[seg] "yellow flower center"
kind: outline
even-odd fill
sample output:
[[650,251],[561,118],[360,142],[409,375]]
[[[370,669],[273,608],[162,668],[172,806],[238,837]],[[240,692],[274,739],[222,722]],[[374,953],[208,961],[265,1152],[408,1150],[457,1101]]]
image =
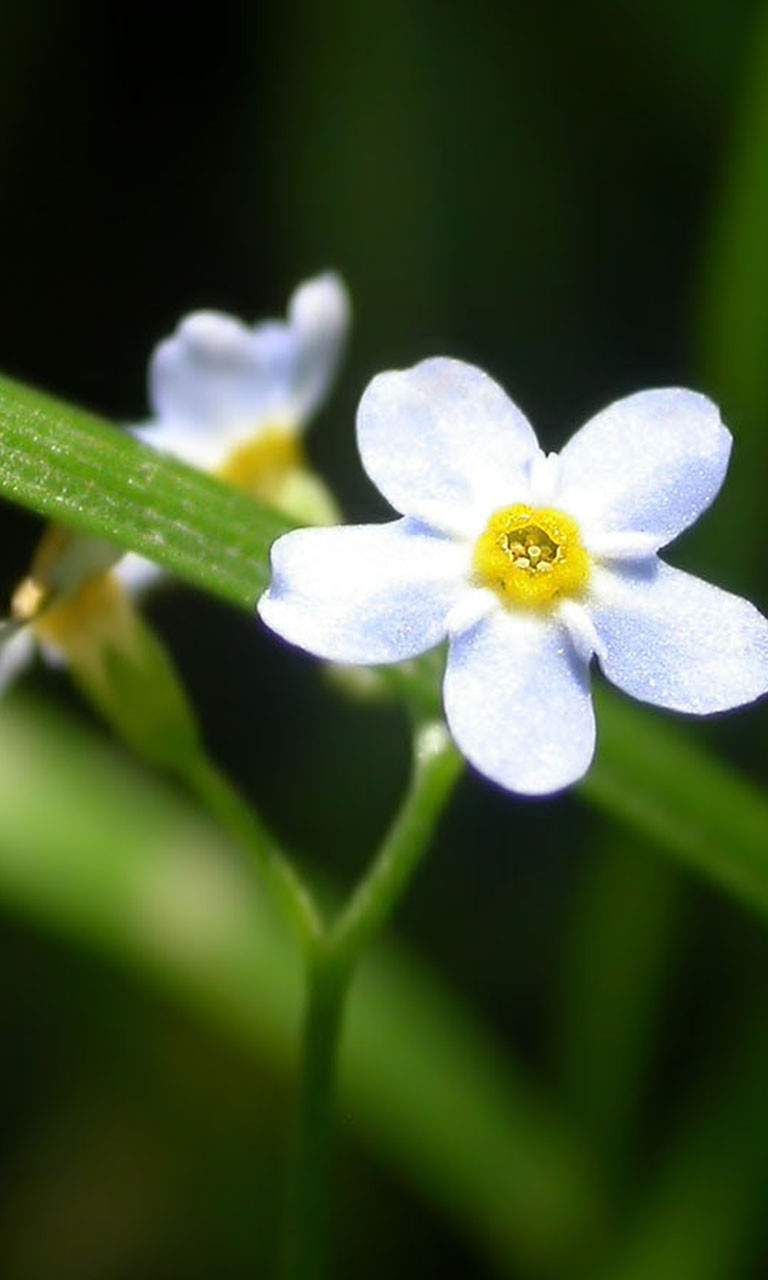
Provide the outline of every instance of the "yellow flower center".
[[267,501],[275,501],[279,498],[280,488],[287,474],[303,468],[305,463],[302,445],[297,433],[279,425],[262,429],[256,437],[235,449],[216,473],[220,479]]
[[531,608],[544,608],[561,598],[578,594],[586,585],[590,570],[590,559],[582,543],[576,522],[561,511],[518,504],[495,512],[475,546],[474,569],[478,583],[495,590],[505,603]]

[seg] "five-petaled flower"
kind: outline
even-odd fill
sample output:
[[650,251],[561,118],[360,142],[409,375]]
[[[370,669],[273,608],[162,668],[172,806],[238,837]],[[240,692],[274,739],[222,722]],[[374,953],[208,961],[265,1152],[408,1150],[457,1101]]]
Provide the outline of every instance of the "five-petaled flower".
[[696,519],[715,498],[726,472],[732,439],[715,406],[705,396],[677,388],[641,392],[609,406],[575,434],[559,455],[543,455],[529,422],[495,382],[477,368],[440,357],[375,377],[362,398],[356,427],[364,469],[402,518],[386,524],[298,530],[278,539],[272,550],[273,581],[257,606],[264,621],[283,638],[322,658],[342,663],[381,664],[409,659],[449,639],[443,699],[448,724],[460,750],[481,772],[508,789],[525,794],[551,794],[583,776],[593,756],[596,735],[588,670],[594,654],[608,679],[636,698],[681,712],[709,714],[749,702],[768,691],[768,622],[750,603],[666,564],[656,553]]

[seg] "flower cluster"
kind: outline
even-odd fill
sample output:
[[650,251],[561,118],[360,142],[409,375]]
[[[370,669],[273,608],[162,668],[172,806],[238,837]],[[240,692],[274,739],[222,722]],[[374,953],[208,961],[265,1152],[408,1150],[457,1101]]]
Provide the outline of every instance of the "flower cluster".
[[[586,424],[557,456],[542,453],[529,422],[498,385],[479,369],[454,359],[438,358],[374,378],[361,400],[356,429],[363,466],[400,518],[377,526],[301,528],[275,542],[272,583],[257,606],[264,621],[283,638],[332,663],[374,665],[410,659],[448,640],[443,702],[448,725],[460,750],[483,774],[514,792],[545,795],[570,785],[587,771],[596,745],[589,669],[595,657],[607,678],[634,697],[678,711],[705,715],[749,702],[768,691],[768,623],[750,603],[669,566],[657,553],[708,508],[725,478],[732,438],[706,397],[680,388],[645,391],[613,404]],[[346,337],[350,307],[342,282],[330,272],[300,285],[289,301],[287,320],[248,325],[213,311],[190,314],[152,355],[149,374],[150,420],[133,430],[138,438],[275,505],[303,524],[331,525],[337,516],[332,496],[306,464],[300,434],[329,391]],[[15,622],[0,649],[0,690],[26,665],[37,643],[51,659],[84,663],[126,626],[119,589],[136,593],[163,572],[140,557],[54,527],[48,531],[14,599]]]
[[279,636],[322,658],[342,663],[385,664],[412,658],[448,639],[444,700],[447,722],[459,749],[481,772],[507,789],[526,794],[549,794],[573,783],[587,771],[595,748],[595,724],[590,692],[590,664],[594,655],[608,679],[635,698],[693,715],[717,712],[748,702],[768,691],[768,621],[749,603],[670,566],[656,554],[710,506],[726,474],[732,439],[715,406],[703,395],[677,388],[641,392],[609,406],[578,431],[559,455],[544,455],[527,420],[496,383],[479,369],[456,360],[438,358],[374,378],[361,401],[357,423],[358,446],[366,472],[401,518],[385,524],[297,530],[279,539],[272,549],[273,582],[258,604],[261,617]]
[[[185,318],[173,335],[156,346],[149,367],[150,420],[133,430],[135,435],[153,447],[172,454],[272,503],[301,522],[324,523],[335,518],[335,504],[323,483],[308,469],[300,436],[329,391],[346,339],[350,310],[346,288],[334,273],[326,273],[302,284],[289,299],[287,319],[265,321],[249,327],[229,315],[200,311]],[[125,614],[115,590],[115,580],[132,595],[142,591],[163,575],[161,568],[137,555],[125,554],[106,544],[51,525],[42,539],[28,574],[14,595],[13,621],[0,648],[0,692],[29,664],[38,646],[51,662],[69,661],[90,645],[95,652],[113,630],[124,627]]]

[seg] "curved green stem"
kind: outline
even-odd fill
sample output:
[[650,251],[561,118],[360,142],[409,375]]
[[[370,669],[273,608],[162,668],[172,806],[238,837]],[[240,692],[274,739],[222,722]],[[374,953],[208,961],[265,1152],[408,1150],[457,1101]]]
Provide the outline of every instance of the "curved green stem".
[[177,771],[216,819],[252,857],[265,881],[283,908],[304,947],[311,947],[323,934],[323,923],[310,893],[257,814],[243,799],[235,788],[209,759],[201,755],[186,762]]
[[358,884],[330,929],[330,944],[337,964],[351,966],[367,943],[388,918],[426,850],[440,815],[461,770],[462,761],[442,723],[432,722],[417,729],[414,736],[413,753],[413,770],[409,788],[395,821],[370,867]]
[[331,927],[308,948],[307,995],[303,1032],[303,1056],[289,1207],[285,1227],[284,1277],[288,1280],[316,1280],[323,1274],[326,1254],[327,1208],[335,1070],[346,995],[359,958],[367,943],[387,920],[428,847],[438,820],[460,771],[461,761],[442,724],[432,723],[415,731],[412,779],[399,812],[379,852]]

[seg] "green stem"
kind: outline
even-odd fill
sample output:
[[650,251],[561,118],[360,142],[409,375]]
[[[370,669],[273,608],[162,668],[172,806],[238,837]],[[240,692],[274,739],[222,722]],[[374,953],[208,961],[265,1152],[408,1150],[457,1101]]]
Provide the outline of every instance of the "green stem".
[[284,1253],[284,1274],[288,1280],[316,1280],[325,1270],[328,1231],[329,1173],[332,1141],[336,1062],[350,973],[338,968],[326,943],[321,941],[310,950],[307,977],[307,993],[302,1035],[301,1083],[285,1224]]
[[345,966],[351,966],[369,941],[387,920],[427,849],[437,822],[461,770],[462,760],[441,723],[432,722],[417,729],[414,737],[412,778],[404,801],[392,827],[368,871],[358,884],[330,930],[330,943],[337,962]]
[[243,799],[235,788],[209,759],[201,755],[187,761],[178,768],[178,773],[216,819],[251,856],[263,878],[284,910],[304,947],[311,947],[323,933],[322,920],[309,892],[259,817]]
[[286,1280],[317,1280],[324,1272],[327,1224],[327,1204],[332,1133],[334,1081],[345,999],[360,954],[379,928],[385,923],[428,847],[436,825],[461,769],[461,761],[442,725],[433,723],[415,731],[412,779],[399,813],[373,862],[333,924],[308,950],[307,1002],[304,1021],[302,1072],[284,1257]]

